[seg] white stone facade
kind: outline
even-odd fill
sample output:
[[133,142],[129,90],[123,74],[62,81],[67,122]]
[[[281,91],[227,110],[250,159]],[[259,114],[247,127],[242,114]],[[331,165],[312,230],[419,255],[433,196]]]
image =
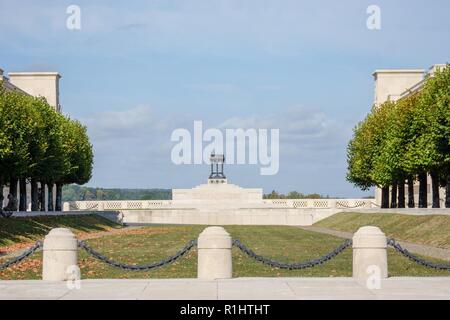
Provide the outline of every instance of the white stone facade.
[[263,190],[259,188],[251,189],[242,188],[236,185],[228,184],[227,179],[208,179],[208,183],[189,189],[172,189],[172,198],[175,203],[180,206],[189,206],[200,210],[225,209],[253,207],[261,203],[263,196]]
[[4,71],[0,68],[0,81],[3,80],[3,86],[8,90],[17,90],[36,97],[41,96],[45,98],[49,104],[59,111],[61,110],[59,95],[59,82],[61,75],[57,72],[12,72],[8,73],[8,77],[4,76]]
[[209,179],[207,184],[203,184],[191,189],[172,189],[172,200],[140,200],[118,201],[79,201],[65,202],[62,209],[67,212],[74,211],[93,211],[106,213],[110,211],[119,211],[121,222],[129,224],[167,223],[171,224],[240,225],[310,225],[335,213],[354,208],[372,208],[372,199],[263,199],[263,190],[259,188],[243,188],[229,183],[224,179]]

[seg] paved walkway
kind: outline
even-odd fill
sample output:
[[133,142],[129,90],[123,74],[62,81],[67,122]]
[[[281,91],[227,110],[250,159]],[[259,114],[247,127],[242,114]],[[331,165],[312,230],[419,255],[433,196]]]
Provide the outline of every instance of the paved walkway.
[[68,289],[66,282],[48,282],[37,280],[0,281],[0,300],[11,299],[66,299],[70,300],[105,299],[124,299],[195,300],[270,300],[281,299],[285,300],[296,299],[307,300],[326,299],[365,300],[388,299],[431,299],[450,300],[450,277],[415,278],[389,278],[382,281],[380,289],[371,290],[351,278],[241,278],[211,281],[204,281],[196,279],[163,279],[141,280],[82,280],[80,289]]
[[[413,253],[421,255],[445,260],[450,261],[450,249],[439,248],[431,246],[423,245],[409,242],[401,241],[396,239],[397,242],[404,248]],[[306,226],[304,227],[299,227],[302,229],[315,232],[327,234],[347,239],[351,239],[353,237],[353,233],[340,231],[326,228],[322,227],[312,226]]]

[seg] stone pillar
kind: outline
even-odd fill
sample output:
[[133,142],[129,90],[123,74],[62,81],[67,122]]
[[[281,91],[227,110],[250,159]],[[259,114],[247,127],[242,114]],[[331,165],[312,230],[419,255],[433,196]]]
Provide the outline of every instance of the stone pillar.
[[78,248],[77,244],[77,240],[74,234],[69,229],[63,228],[53,228],[44,239],[43,256],[43,272],[42,279],[50,281],[64,281],[69,279],[70,274],[69,267],[77,265],[77,252]]
[[64,202],[63,205],[63,211],[70,211],[70,206],[69,202]]
[[232,278],[232,255],[231,251],[232,247],[232,240],[230,236],[223,227],[207,227],[199,236],[198,241],[198,278],[206,280],[223,279],[227,279]]
[[387,240],[385,235],[378,227],[372,226],[361,227],[353,236],[353,276],[356,280],[366,282],[370,276],[375,276],[379,275],[380,279],[387,278],[388,274],[387,257]]

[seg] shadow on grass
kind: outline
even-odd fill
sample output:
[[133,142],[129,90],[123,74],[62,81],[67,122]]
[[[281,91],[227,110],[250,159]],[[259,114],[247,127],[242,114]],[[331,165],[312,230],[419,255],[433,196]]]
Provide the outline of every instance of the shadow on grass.
[[49,216],[27,217],[20,217],[0,218],[0,246],[8,245],[25,241],[40,240],[53,228],[59,228],[59,227],[72,229],[75,232],[93,232],[106,231],[112,228],[120,228],[120,226],[102,217],[95,215],[74,215],[72,216]]

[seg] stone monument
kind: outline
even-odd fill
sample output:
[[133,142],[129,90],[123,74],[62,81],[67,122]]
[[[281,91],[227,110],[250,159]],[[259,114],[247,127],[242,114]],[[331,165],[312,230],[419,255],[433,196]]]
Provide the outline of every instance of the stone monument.
[[227,179],[224,173],[225,156],[222,154],[216,154],[212,153],[210,158],[211,164],[211,171],[207,183],[190,189],[172,189],[172,201],[178,205],[193,207],[200,210],[218,210],[242,208],[254,207],[262,203],[263,190],[260,188],[244,188],[228,183]]

